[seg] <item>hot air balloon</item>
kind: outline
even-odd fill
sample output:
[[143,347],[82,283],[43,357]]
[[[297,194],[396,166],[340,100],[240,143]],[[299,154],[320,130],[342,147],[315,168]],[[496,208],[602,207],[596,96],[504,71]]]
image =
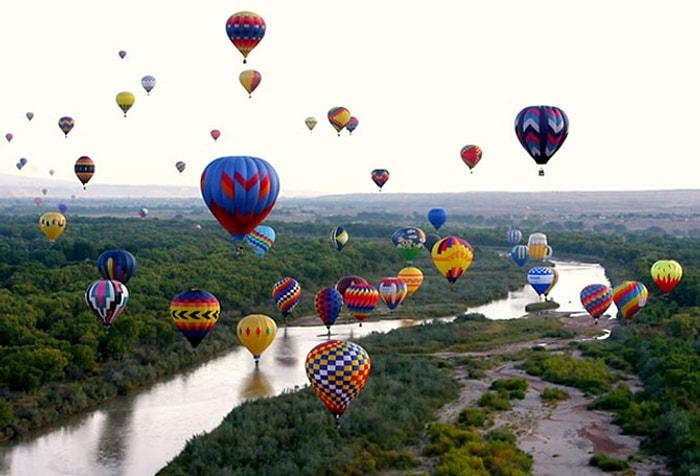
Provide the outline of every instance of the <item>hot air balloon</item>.
[[16,163],[18,170],[20,170],[27,164],[28,160],[25,158],[20,158],[17,164]]
[[[544,166],[561,147],[568,136],[569,120],[564,111],[557,107],[549,106],[530,106],[520,110],[515,119],[515,132],[519,142],[537,164]],[[539,170],[539,176],[544,176],[544,170],[542,166]]]
[[347,410],[350,404],[354,400],[364,387],[371,370],[371,360],[365,349],[358,345],[348,341],[330,340],[319,344],[310,350],[305,359],[305,368],[307,377],[314,391],[328,410],[334,417],[337,429],[340,427],[340,418]]
[[451,283],[455,283],[469,267],[473,259],[473,252],[471,244],[462,238],[455,236],[448,236],[438,241],[433,247],[431,253],[432,261],[440,273]]
[[412,266],[402,268],[396,276],[400,279],[404,280],[407,284],[407,291],[408,297],[411,297],[418,289],[421,285],[423,281],[424,277],[422,272],[419,268]]
[[212,129],[210,132],[211,137],[213,138],[215,142],[217,141],[221,134],[221,132],[217,129]]
[[5,137],[8,143],[12,141],[13,137],[14,137],[12,133],[7,133],[6,132]]
[[360,276],[354,275],[347,275],[338,280],[335,285],[335,289],[339,292],[342,297],[349,286],[356,284],[362,284],[360,283],[366,284],[368,283],[366,279]]
[[382,188],[386,183],[389,179],[390,175],[388,170],[384,169],[375,169],[371,171],[371,178],[374,183],[379,187],[380,192]]
[[58,206],[60,213],[64,214],[67,212],[68,208],[68,206],[64,203],[60,203]]
[[330,237],[332,245],[340,252],[346,245],[349,240],[349,234],[345,228],[341,226],[338,226],[331,230],[331,234]]
[[340,106],[338,107],[334,107],[329,110],[327,116],[329,121],[332,126],[336,131],[338,136],[340,136],[340,133],[344,127],[345,128],[349,121],[351,117],[349,110],[344,107]]
[[436,233],[428,233],[425,240],[424,247],[428,252],[432,252],[432,250],[433,246],[442,238]]
[[106,280],[116,280],[126,284],[135,275],[136,269],[136,260],[133,254],[126,250],[122,249],[110,249],[102,252],[97,259],[97,269],[101,277]]
[[249,314],[239,321],[237,325],[237,335],[240,343],[246,347],[253,356],[256,366],[258,366],[261,355],[275,339],[277,332],[277,325],[274,319],[264,314]]
[[249,98],[252,98],[252,93],[259,85],[261,81],[261,74],[257,70],[249,69],[242,71],[239,75],[239,80],[241,84],[244,88],[249,94]]
[[552,255],[553,251],[547,242],[547,236],[543,233],[531,233],[528,238],[528,250],[530,259],[543,261],[549,259]]
[[368,318],[369,314],[376,308],[379,300],[379,291],[372,285],[368,283],[357,283],[349,286],[343,294],[343,300],[348,310],[360,323]]
[[275,241],[276,235],[275,231],[272,227],[264,225],[258,225],[254,230],[247,234],[244,238],[246,242],[253,250],[256,255],[261,258],[269,251]]
[[81,156],[76,160],[74,167],[75,174],[80,181],[83,185],[83,189],[86,190],[86,184],[90,181],[94,174],[95,170],[95,166],[94,162],[90,157],[86,156]]
[[341,310],[343,302],[342,299],[342,295],[334,288],[326,287],[318,291],[314,299],[314,305],[317,314],[328,330],[328,334],[330,335],[330,328],[335,322]]
[[645,285],[638,281],[625,281],[613,287],[612,292],[612,298],[620,313],[625,319],[630,320],[646,305],[648,298],[648,291]]
[[140,218],[144,219],[147,215],[149,212],[149,210],[147,208],[143,207],[139,209],[137,213]]
[[196,288],[192,288],[176,295],[170,302],[170,315],[175,325],[180,332],[188,341],[192,348],[196,348],[216,324],[220,316],[220,304],[217,298],[212,294],[204,290]]
[[176,169],[177,169],[180,174],[184,171],[186,167],[186,163],[183,161],[177,161],[175,164]]
[[40,197],[36,197],[34,200],[35,205],[38,207],[40,207],[42,205],[43,201],[44,200]]
[[469,168],[471,173],[473,173],[473,168],[478,164],[482,157],[482,151],[480,147],[475,145],[464,145],[460,151],[460,156],[463,161]]
[[88,306],[93,312],[107,332],[111,325],[125,309],[128,302],[129,294],[128,289],[125,284],[115,280],[99,280],[90,284],[85,292],[85,300]]
[[538,295],[539,296],[543,296],[554,280],[554,273],[553,268],[542,266],[537,266],[532,268],[528,271],[527,278],[528,282]]
[[41,192],[43,193],[41,194],[45,196],[46,194],[47,196],[48,190],[47,188],[42,188]]
[[519,244],[522,239],[522,233],[519,229],[515,228],[509,228],[506,233],[506,235],[508,242],[511,246],[515,246]]
[[445,209],[441,208],[433,208],[428,211],[427,217],[429,221],[434,228],[438,230],[444,225],[447,219],[447,213]]
[[594,319],[596,324],[600,316],[601,316],[606,312],[613,302],[612,297],[612,290],[608,285],[602,284],[591,284],[584,286],[580,292],[580,299],[581,303],[586,310]]
[[683,271],[681,266],[676,260],[664,259],[654,262],[650,270],[650,273],[653,280],[664,295],[668,295],[682,279]]
[[408,294],[408,285],[403,279],[396,277],[385,277],[380,280],[377,287],[380,297],[390,311],[396,309],[405,299]]
[[127,117],[127,113],[133,105],[135,101],[135,97],[133,93],[126,91],[121,91],[116,96],[116,102],[120,109],[123,111],[124,117]]
[[34,113],[32,112],[27,112],[26,115],[27,118],[30,122],[34,117]]
[[201,176],[200,187],[203,198],[210,211],[223,227],[235,238],[241,240],[266,218],[276,203],[280,185],[276,171],[268,162],[260,158],[245,156],[229,156],[216,159],[206,166]]
[[60,118],[59,117],[58,123],[59,127],[64,134],[67,139],[67,137],[68,133],[74,128],[75,122],[73,118],[68,116],[64,116]]
[[550,296],[549,295],[558,282],[559,276],[558,270],[554,267],[551,268],[553,274],[553,278],[552,281],[544,292],[545,299],[546,299]]
[[305,119],[305,124],[310,131],[312,131],[315,127],[318,121],[317,120],[315,117],[310,116]]
[[52,244],[61,234],[62,234],[66,227],[66,219],[61,213],[55,212],[47,212],[40,217],[39,224],[42,231]]
[[49,172],[50,176],[53,176],[55,173],[56,172],[52,169],[50,169]]
[[354,116],[351,116],[347,123],[345,127],[348,131],[351,136],[353,132],[356,129],[359,124],[359,120]]
[[274,283],[272,290],[272,296],[284,318],[288,317],[300,300],[302,291],[300,284],[294,279],[290,277],[284,277]]
[[150,95],[150,93],[154,88],[156,84],[156,78],[151,75],[146,75],[141,78],[141,84],[144,89],[147,93],[147,95]]
[[520,267],[524,266],[528,262],[530,258],[528,247],[525,245],[515,245],[511,250],[510,255],[514,262]]
[[123,50],[120,50],[118,53],[119,57],[122,59],[126,56],[127,52]]
[[411,265],[413,261],[423,249],[423,245],[425,242],[426,236],[421,228],[410,226],[397,229],[392,235],[391,239],[396,249],[400,255],[405,261],[406,265]]
[[265,22],[261,16],[255,13],[248,11],[240,11],[230,16],[226,22],[226,32],[228,37],[233,44],[243,56],[243,64],[247,63],[247,58],[250,53],[264,37],[266,30],[266,26]]

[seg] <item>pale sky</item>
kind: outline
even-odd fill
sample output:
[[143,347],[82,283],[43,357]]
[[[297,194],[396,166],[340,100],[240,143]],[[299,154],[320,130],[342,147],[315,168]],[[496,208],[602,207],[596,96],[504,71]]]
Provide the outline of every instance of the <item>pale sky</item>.
[[[52,180],[75,180],[76,192],[83,190],[72,170],[77,157],[88,154],[97,164],[91,184],[152,184],[197,185],[203,168],[216,157],[249,154],[267,159],[279,173],[282,196],[304,193],[366,193],[378,190],[370,178],[372,168],[387,168],[391,174],[383,193],[413,192],[631,190],[697,187],[697,112],[700,108],[699,28],[693,2],[522,0],[468,2],[449,0],[421,3],[384,0],[341,2],[326,0],[285,0],[170,2],[123,0],[119,2],[28,0],[4,5],[0,20],[1,102],[0,111],[0,173],[33,178],[49,188]],[[561,107],[571,120],[568,140],[545,167],[546,177],[536,175],[539,168],[517,141],[513,127],[515,116],[523,107],[542,104]],[[230,15],[242,10],[252,10],[266,19],[267,33],[243,65],[241,55],[228,38],[224,26]],[[345,131],[338,137],[326,118],[329,108],[344,105],[360,122],[352,137]],[[458,153],[465,144],[480,145],[484,156],[471,174]],[[237,78],[243,69],[257,69],[263,80],[250,99]],[[125,119],[114,99],[118,91],[133,91],[137,100]],[[56,122],[64,114],[75,118],[75,127],[65,139]],[[140,79],[150,73],[158,82],[149,97],[141,86]],[[304,124],[306,116],[315,116],[319,123],[311,133]],[[214,127],[222,131],[217,143],[208,134]],[[29,161],[20,172],[14,166],[22,156]],[[188,165],[181,175],[174,166],[180,159]],[[15,136],[9,144],[3,137],[8,131]],[[31,110],[35,115],[31,123],[24,115]]]

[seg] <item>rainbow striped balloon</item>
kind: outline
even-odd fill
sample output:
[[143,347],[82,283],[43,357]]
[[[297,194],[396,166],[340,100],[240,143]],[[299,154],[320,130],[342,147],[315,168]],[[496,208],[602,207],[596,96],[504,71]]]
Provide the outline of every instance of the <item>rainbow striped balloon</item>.
[[590,284],[584,287],[583,287],[580,293],[580,299],[581,303],[590,315],[596,320],[605,313],[612,303],[612,289],[608,286],[604,284]]
[[648,291],[646,287],[643,283],[636,281],[625,281],[613,287],[612,292],[612,297],[620,313],[625,319],[630,320],[646,305],[648,298]]
[[361,321],[365,320],[376,307],[379,300],[379,291],[372,285],[368,283],[357,283],[349,286],[345,291],[343,295],[343,299],[346,306],[350,312],[356,318]]

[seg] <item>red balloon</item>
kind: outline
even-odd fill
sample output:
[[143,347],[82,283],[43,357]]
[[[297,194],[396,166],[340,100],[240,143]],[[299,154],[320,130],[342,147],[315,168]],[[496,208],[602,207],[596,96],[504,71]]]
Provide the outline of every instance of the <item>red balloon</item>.
[[478,164],[482,157],[482,152],[481,148],[475,145],[466,145],[460,150],[460,155],[464,163],[469,167],[470,171]]
[[217,129],[212,129],[210,133],[211,136],[216,142],[222,133]]

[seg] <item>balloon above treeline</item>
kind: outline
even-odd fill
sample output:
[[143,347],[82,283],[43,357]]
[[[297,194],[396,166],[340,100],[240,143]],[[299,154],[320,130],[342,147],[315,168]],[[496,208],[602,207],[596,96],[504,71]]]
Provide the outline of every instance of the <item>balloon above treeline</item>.
[[371,171],[371,178],[374,183],[379,187],[380,192],[382,188],[386,183],[389,179],[390,175],[388,169],[375,169]]
[[223,227],[233,238],[241,240],[265,219],[272,210],[278,197],[280,185],[278,176],[271,164],[261,158],[246,156],[229,156],[216,159],[208,164],[203,171],[200,182],[201,193],[206,204],[210,211]]
[[330,328],[335,322],[341,310],[343,303],[342,296],[340,292],[334,288],[326,287],[318,291],[314,299],[314,304],[317,315],[321,320],[328,330],[328,334],[330,335]]
[[243,56],[243,64],[247,63],[247,58],[250,53],[259,43],[265,35],[266,31],[266,24],[263,18],[256,13],[248,11],[240,11],[230,16],[226,22],[226,32],[228,37],[231,42]]
[[580,299],[581,303],[589,314],[593,317],[596,323],[601,316],[606,312],[613,302],[612,295],[612,289],[606,284],[595,283],[584,286],[580,292]]
[[429,210],[427,215],[428,219],[431,224],[437,231],[446,223],[447,217],[447,212],[445,209],[437,207],[438,208],[433,208]]
[[86,156],[80,156],[76,161],[74,165],[74,171],[76,176],[82,184],[85,191],[86,186],[93,176],[95,172],[95,166],[94,162],[90,157]]
[[473,260],[473,250],[471,244],[465,240],[457,236],[448,236],[438,241],[432,248],[431,255],[434,264],[438,270],[451,284],[455,283],[470,266]]
[[665,259],[656,261],[651,267],[650,272],[652,279],[664,295],[668,295],[678,284],[682,278],[683,274],[683,270],[681,265],[676,260]]
[[264,225],[258,225],[255,229],[245,236],[244,240],[251,247],[258,258],[262,258],[271,248],[275,240],[276,236],[275,230],[272,227]]
[[246,316],[237,323],[237,335],[240,343],[246,347],[253,356],[257,368],[262,354],[270,345],[275,339],[277,332],[277,325],[275,320],[268,316],[263,314],[251,314]]
[[340,251],[345,247],[349,240],[349,234],[345,228],[341,226],[339,226],[332,229],[331,232],[330,237],[332,245],[339,251]]
[[480,161],[482,157],[482,150],[479,146],[475,145],[464,145],[460,151],[460,156],[462,160],[469,168],[471,173],[473,173],[473,169]]
[[417,227],[410,226],[397,229],[392,235],[391,240],[400,256],[404,259],[406,265],[411,265],[413,261],[423,249],[426,240],[426,236],[423,230]]
[[612,298],[620,313],[625,319],[630,320],[646,305],[648,298],[648,291],[645,285],[638,281],[625,281],[613,287],[612,292]]
[[[561,147],[568,136],[569,128],[569,119],[562,109],[552,106],[528,106],[520,111],[515,118],[515,131],[518,141],[536,163],[543,166],[548,162]],[[544,170],[542,166],[539,170],[539,176],[544,176]]]
[[398,277],[385,277],[380,280],[377,287],[380,297],[387,307],[388,309],[392,311],[399,307],[408,295],[408,285],[406,281]]
[[522,233],[519,229],[515,228],[509,228],[506,233],[506,235],[508,242],[511,246],[515,246],[519,244],[522,239]]
[[114,280],[98,280],[90,284],[85,292],[85,300],[88,306],[93,312],[107,332],[111,325],[121,314],[125,309],[128,302],[129,295],[128,288],[122,282]]
[[376,308],[379,300],[379,291],[372,285],[368,283],[356,283],[349,286],[342,295],[343,301],[351,314],[361,323],[368,318],[369,314]]
[[66,227],[66,219],[60,212],[47,212],[40,217],[39,224],[42,231],[52,244],[61,234],[62,234]]
[[272,296],[284,318],[287,318],[296,306],[300,300],[302,291],[300,284],[294,279],[290,277],[284,277],[274,283],[272,290]]
[[126,250],[122,249],[112,249],[102,252],[97,259],[97,268],[100,275],[103,279],[116,280],[126,284],[134,275],[136,271],[136,260],[133,254]]
[[196,348],[201,342],[211,331],[217,322],[220,316],[220,304],[217,298],[212,294],[204,290],[196,288],[192,288],[188,290],[180,293],[171,300],[170,307],[170,314],[176,327],[180,332],[188,341],[193,348]]

